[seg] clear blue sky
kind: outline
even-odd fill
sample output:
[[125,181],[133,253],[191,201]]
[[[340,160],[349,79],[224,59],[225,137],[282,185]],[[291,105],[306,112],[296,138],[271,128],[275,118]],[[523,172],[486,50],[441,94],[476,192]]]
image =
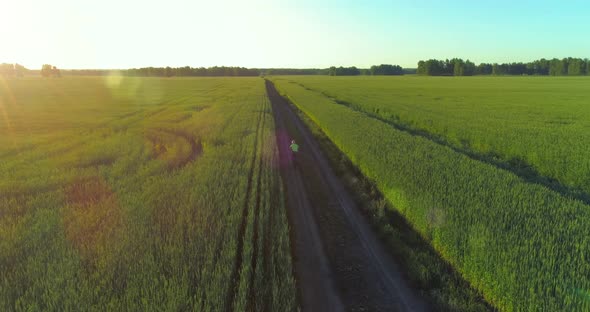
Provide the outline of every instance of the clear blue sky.
[[419,59],[459,57],[477,62],[527,61],[541,58],[590,57],[590,1],[433,1],[417,0],[413,1],[259,0],[167,0],[163,1],[137,0],[7,0],[0,2],[0,62],[18,62],[30,68],[38,68],[45,62],[64,68],[123,68],[153,66],[211,66],[218,65],[256,67],[327,67],[334,65],[365,67],[385,63],[414,67]]

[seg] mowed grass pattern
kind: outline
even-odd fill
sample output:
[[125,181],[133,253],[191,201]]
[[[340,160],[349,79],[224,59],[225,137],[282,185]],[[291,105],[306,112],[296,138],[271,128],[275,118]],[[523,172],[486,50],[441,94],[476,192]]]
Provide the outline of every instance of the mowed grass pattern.
[[590,146],[584,142],[590,142],[590,77],[376,77],[292,77],[288,79],[332,98],[339,102],[408,130],[423,133],[450,146],[493,161],[503,163],[534,178],[541,178],[550,184],[558,183],[565,189],[571,189],[573,194],[590,193]]
[[[386,122],[337,103],[334,99],[279,77],[273,80],[281,92],[287,96],[324,131],[329,138],[358,166],[365,175],[374,181],[384,195],[435,248],[447,260],[494,306],[503,311],[588,311],[590,307],[590,264],[587,259],[590,249],[590,206],[522,178],[510,172],[472,158],[449,147],[398,129]],[[417,260],[412,270],[420,270],[426,280],[435,274]],[[411,83],[419,84],[419,78],[408,78]],[[423,84],[428,85],[432,79],[426,78]],[[363,93],[362,89],[355,89],[358,94]],[[394,78],[391,83],[402,80]]]
[[201,311],[246,310],[292,311],[297,307],[282,186],[278,171],[273,119],[262,79],[256,78],[211,78],[179,79],[110,77],[0,80],[0,311],[124,310],[129,311],[196,310]]

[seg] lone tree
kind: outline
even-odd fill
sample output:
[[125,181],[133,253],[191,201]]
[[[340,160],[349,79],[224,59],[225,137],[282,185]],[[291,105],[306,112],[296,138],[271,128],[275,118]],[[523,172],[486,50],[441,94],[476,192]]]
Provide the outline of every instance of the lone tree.
[[53,66],[52,69],[52,76],[55,77],[60,78],[61,76],[61,71],[55,66]]
[[385,64],[378,65],[380,66],[375,65],[371,66],[370,70],[370,74],[373,75],[404,75],[403,70],[401,66],[397,65]]
[[27,71],[27,69],[23,66],[19,64],[14,64],[14,68],[15,76],[18,77],[23,77]]
[[51,75],[52,70],[52,66],[48,64],[43,64],[42,67],[41,72],[40,72],[42,77],[50,77]]
[[61,71],[55,66],[53,66],[49,64],[45,64],[42,66],[41,73],[42,77],[61,77]]
[[1,64],[0,65],[0,76],[7,77],[13,77],[15,73],[13,64],[3,63]]

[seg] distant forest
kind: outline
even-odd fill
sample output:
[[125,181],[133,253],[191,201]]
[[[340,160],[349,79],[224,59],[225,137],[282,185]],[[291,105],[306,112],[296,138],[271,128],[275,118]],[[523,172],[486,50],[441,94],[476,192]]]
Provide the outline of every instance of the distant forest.
[[483,63],[476,65],[468,60],[464,61],[458,58],[443,60],[432,59],[425,61],[418,61],[417,74],[421,75],[436,76],[461,76],[484,75],[535,75],[568,76],[590,75],[590,59],[570,58],[559,59],[541,59],[526,63],[518,62],[497,64],[499,63]]
[[183,67],[154,67],[136,68],[121,70],[86,69],[78,70],[57,69],[54,65],[44,64],[41,70],[29,70],[18,64],[10,64],[4,63],[0,65],[0,76],[9,77],[18,77],[26,75],[40,75],[44,77],[77,76],[97,76],[108,75],[115,72],[125,76],[152,77],[185,77],[189,76],[206,77],[233,76],[287,75],[329,75],[333,76],[370,75],[394,75],[413,74],[417,71],[414,69],[404,69],[398,65],[391,65],[387,64],[375,65],[367,69],[361,69],[354,67],[332,67],[323,69],[269,68],[264,69],[237,67],[232,67],[218,66],[206,68],[203,67],[195,68],[187,66]]
[[120,70],[96,70],[92,69],[78,70],[64,70],[48,64],[44,64],[41,70],[30,70],[21,65],[4,63],[0,64],[0,77],[20,77],[26,75],[40,75],[44,77],[77,76],[95,76],[108,75],[115,72],[125,76],[152,77],[185,77],[189,76],[208,77],[231,76],[296,75],[318,75],[341,76],[372,75],[395,75],[414,74],[432,76],[462,76],[485,75],[535,75],[568,76],[590,75],[590,59],[570,58],[559,59],[542,59],[526,63],[519,62],[511,63],[482,63],[478,65],[468,60],[465,61],[459,58],[440,60],[433,59],[418,61],[418,68],[402,68],[401,66],[388,64],[374,65],[369,68],[345,67],[333,67],[323,69],[311,68],[306,69],[288,68],[251,68],[218,66],[206,68],[202,67],[196,68],[187,66],[181,67],[155,67],[135,68]]

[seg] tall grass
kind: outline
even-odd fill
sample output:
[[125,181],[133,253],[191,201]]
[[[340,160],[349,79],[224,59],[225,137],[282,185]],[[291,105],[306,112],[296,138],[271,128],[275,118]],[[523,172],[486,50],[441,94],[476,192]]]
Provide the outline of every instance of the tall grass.
[[588,86],[590,79],[586,77],[385,77],[294,77],[288,79],[332,98],[336,101],[419,135],[423,135],[478,158],[507,167],[523,176],[586,200],[590,202],[590,151],[584,143],[590,139],[590,109],[586,106],[590,101]]
[[[297,309],[283,194],[276,165],[277,155],[273,135],[274,127],[262,80],[253,78],[169,79],[110,77],[106,78],[23,79],[2,81],[0,108],[4,114],[0,124],[0,311],[43,310],[121,310],[144,311],[179,310],[216,311],[242,307],[241,302],[275,311]],[[249,230],[241,237],[240,229],[244,216]],[[245,291],[232,293],[235,284]]]
[[274,84],[323,130],[326,134],[362,171],[364,175],[375,181],[382,193],[434,247],[446,259],[476,288],[482,292],[488,302],[503,311],[585,311],[589,309],[590,269],[587,256],[590,251],[590,207],[537,184],[532,184],[510,172],[471,158],[447,146],[436,143],[426,138],[401,131],[382,121],[346,107],[323,95],[277,78]]

